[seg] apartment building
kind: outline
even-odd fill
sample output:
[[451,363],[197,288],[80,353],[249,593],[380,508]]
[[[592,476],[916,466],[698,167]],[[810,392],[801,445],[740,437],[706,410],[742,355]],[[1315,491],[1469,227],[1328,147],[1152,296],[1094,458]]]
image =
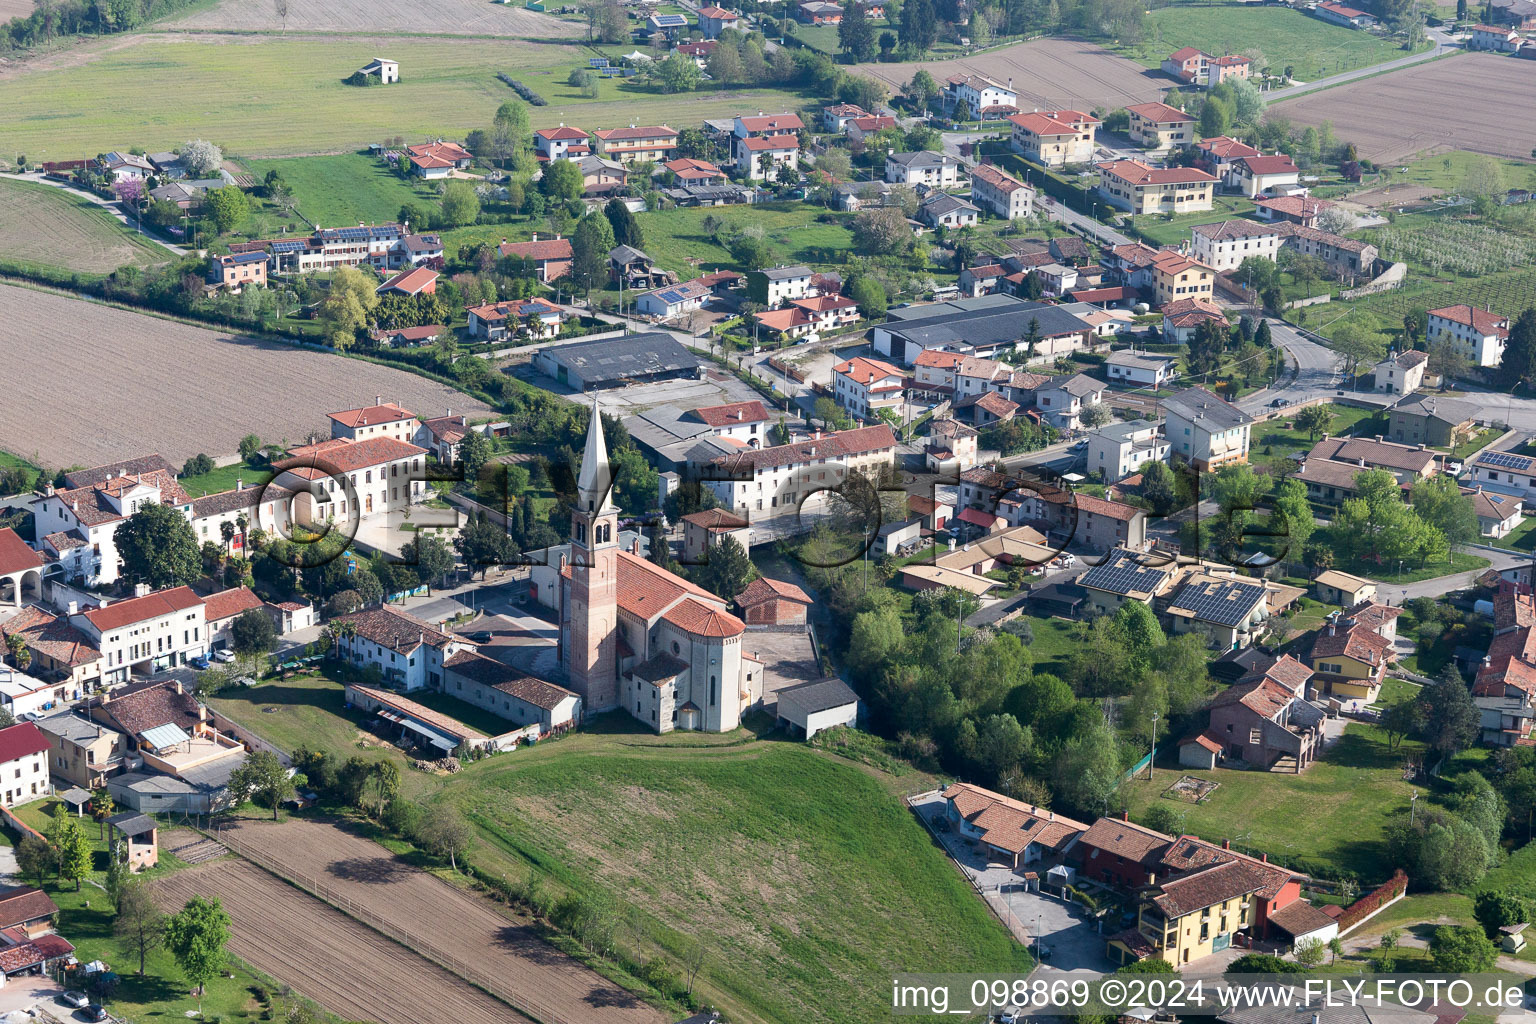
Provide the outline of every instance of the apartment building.
[[1128,105],[1129,124],[1128,128],[1131,139],[1139,145],[1154,150],[1165,150],[1192,144],[1195,139],[1195,118],[1182,110],[1161,102]]
[[679,132],[667,126],[641,126],[631,125],[627,127],[594,130],[591,135],[597,155],[626,164],[642,161],[661,163],[671,158],[677,148]]
[[141,593],[132,598],[80,611],[71,603],[67,620],[102,654],[102,681],[108,684],[126,682],[135,671],[141,674],[184,665],[190,658],[209,653],[209,639],[203,599],[187,586],[160,591]]
[[1247,462],[1253,418],[1235,406],[1202,387],[1194,386],[1161,401],[1165,417],[1165,434],[1169,438],[1173,452],[1202,472],[1208,472],[1225,464]]
[[1276,190],[1299,185],[1300,171],[1288,155],[1276,154],[1271,156],[1255,155],[1236,158],[1226,168],[1223,175],[1223,182],[1227,189],[1251,198]]
[[753,522],[784,514],[793,515],[805,501],[808,513],[825,508],[826,492],[839,486],[851,472],[860,471],[872,476],[894,464],[897,439],[889,426],[882,424],[845,431],[824,433],[791,444],[752,449],[713,458],[709,467],[713,478],[704,481],[724,507]]
[[1501,361],[1510,332],[1510,319],[1504,316],[1465,303],[1429,310],[1426,319],[1426,338],[1430,344],[1445,342],[1456,347],[1472,365],[1483,367],[1497,366]]
[[1158,213],[1178,214],[1211,210],[1216,180],[1214,176],[1193,167],[1154,168],[1139,160],[1116,160],[1098,164],[1099,179],[1098,192],[1111,205],[1137,214]]
[[1191,236],[1191,251],[1194,258],[1219,273],[1235,270],[1246,258],[1255,257],[1272,260],[1276,259],[1284,237],[1279,227],[1242,219],[1194,226]]
[[979,164],[971,170],[971,201],[979,207],[1007,220],[1024,219],[1032,214],[1036,193],[1035,189],[990,164]]
[[1161,432],[1159,424],[1145,420],[1134,420],[1107,425],[1094,431],[1089,436],[1086,467],[1087,474],[1098,474],[1103,483],[1114,483],[1139,472],[1148,462],[1165,462],[1172,450],[1169,441]]
[[1014,114],[1007,118],[1011,125],[1011,144],[1013,149],[1028,160],[1051,168],[1092,161],[1094,153],[1096,132],[1101,120],[1083,112],[1072,109]]
[[1161,250],[1153,259],[1150,266],[1155,305],[1161,306],[1181,298],[1202,298],[1210,301],[1213,294],[1215,271],[1203,263],[1172,250]]
[[857,417],[870,418],[885,408],[899,413],[903,402],[903,370],[883,361],[864,357],[857,357],[834,366],[834,395],[838,404]]
[[1326,264],[1331,272],[1343,279],[1352,280],[1371,277],[1378,257],[1378,250],[1375,245],[1362,240],[1349,238],[1313,227],[1287,223],[1279,226],[1282,237],[1282,246],[1304,255],[1315,256]]
[[562,123],[553,129],[542,129],[534,132],[535,158],[541,162],[577,158],[591,154],[590,136],[585,131]]
[[989,120],[1015,113],[1017,109],[1018,96],[1012,87],[1012,79],[1005,85],[983,75],[968,74],[950,77],[946,82],[941,95],[945,110],[952,114],[962,105],[974,120]]

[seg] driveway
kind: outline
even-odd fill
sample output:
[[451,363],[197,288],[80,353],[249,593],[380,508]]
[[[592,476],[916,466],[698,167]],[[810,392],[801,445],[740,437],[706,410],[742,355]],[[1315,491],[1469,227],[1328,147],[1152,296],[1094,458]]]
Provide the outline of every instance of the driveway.
[[0,987],[0,1016],[16,1011],[23,1011],[40,1004],[56,1017],[66,1020],[74,1019],[73,1012],[57,1001],[57,997],[64,991],[63,987],[46,976],[18,976],[6,980],[5,986]]
[[1094,921],[1086,917],[1079,907],[1046,894],[1025,890],[1023,878],[1004,863],[988,859],[984,846],[962,839],[954,833],[934,830],[933,823],[943,818],[946,802],[937,790],[914,799],[913,807],[947,851],[1018,940],[1033,950],[1038,939],[1050,953],[1045,969],[1107,973],[1116,966],[1105,957],[1105,941]]

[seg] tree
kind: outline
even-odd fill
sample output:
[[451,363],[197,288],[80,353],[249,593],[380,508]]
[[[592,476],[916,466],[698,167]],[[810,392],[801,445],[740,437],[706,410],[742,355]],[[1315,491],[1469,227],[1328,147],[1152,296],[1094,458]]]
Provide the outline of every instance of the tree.
[[1536,381],[1536,307],[1521,312],[1511,326],[1507,343],[1498,371],[1498,378],[1504,387],[1511,388],[1517,383]]
[[1158,462],[1150,462],[1143,469],[1142,495],[1151,505],[1154,512],[1160,516],[1165,516],[1181,506],[1176,476],[1166,463]]
[[1105,814],[1110,799],[1120,780],[1120,768],[1117,739],[1101,720],[1065,744],[1053,762],[1053,789],[1069,805],[1085,813],[1100,815]]
[[[1361,363],[1373,364],[1380,360],[1385,353],[1388,343],[1386,335],[1380,331],[1374,318],[1364,315],[1358,315],[1352,319],[1343,321],[1335,327],[1331,339],[1332,347],[1346,359],[1348,372],[1356,374]],[[1309,256],[1297,259],[1298,266]]]
[[642,249],[644,245],[643,230],[623,199],[613,198],[605,205],[604,214],[610,224],[615,245],[627,245],[637,249]]
[[1204,103],[1199,120],[1199,129],[1201,136],[1207,138],[1226,134],[1230,125],[1232,113],[1228,105],[1215,96],[1209,96]]
[[1511,893],[1485,890],[1477,894],[1474,905],[1474,917],[1489,939],[1496,939],[1503,926],[1525,923],[1529,920],[1529,907],[1525,900]]
[[1168,835],[1184,835],[1185,816],[1183,812],[1163,801],[1155,801],[1147,809],[1140,822],[1146,827]]
[[212,143],[201,139],[194,139],[183,144],[178,154],[180,161],[192,179],[210,178],[216,176],[223,163],[221,149]]
[[929,72],[920,68],[903,90],[915,110],[920,113],[927,113],[933,103],[941,94],[936,82]]
[[859,252],[874,255],[883,255],[897,252],[910,244],[912,237],[911,229],[902,211],[891,207],[880,207],[875,209],[861,210],[855,216],[852,227],[853,242]]
[[1172,963],[1163,958],[1155,957],[1151,957],[1128,964],[1116,970],[1116,975],[1169,974],[1177,973],[1177,970]]
[[1396,751],[1405,737],[1418,733],[1424,724],[1422,718],[1423,707],[1415,700],[1402,700],[1388,706],[1382,713],[1380,720],[1381,727],[1386,731],[1390,750]]
[[710,548],[702,574],[705,586],[715,593],[728,600],[743,592],[757,574],[756,570],[742,545],[732,537],[728,536],[717,545]]
[[907,0],[902,5],[899,16],[898,36],[903,47],[911,48],[915,56],[922,56],[935,44],[938,34],[938,20],[932,0]]
[[92,864],[92,853],[91,842],[80,825],[80,818],[65,814],[55,819],[50,829],[50,837],[58,858],[58,872],[60,878],[74,880],[78,892],[81,886],[81,880],[90,872]]
[[469,181],[459,180],[450,180],[444,184],[441,201],[441,211],[442,223],[449,227],[457,227],[474,224],[480,215],[480,202],[474,187]]
[[128,878],[122,882],[115,898],[116,912],[113,925],[114,934],[128,942],[129,946],[137,951],[139,958],[138,975],[144,976],[147,953],[158,946],[163,939],[166,917],[160,910],[147,882],[139,878]]
[[1423,735],[1431,749],[1444,756],[1451,756],[1470,747],[1479,734],[1480,712],[1459,672],[1452,662],[1436,681],[1422,688],[1415,699],[1420,705],[1424,726]]
[[552,161],[545,165],[539,185],[540,192],[553,202],[563,202],[580,199],[584,188],[582,173],[573,161],[563,159]]
[[1469,925],[1447,925],[1438,927],[1430,939],[1429,948],[1436,971],[1444,973],[1476,973],[1492,970],[1497,962],[1498,950],[1480,928]]
[[260,608],[251,608],[237,616],[231,626],[231,635],[232,647],[236,654],[249,657],[266,654],[272,649],[277,637],[277,633],[271,618]]
[[1272,954],[1248,953],[1235,959],[1226,967],[1224,973],[1232,975],[1253,974],[1288,974],[1303,973],[1305,968],[1299,964],[1288,961]]
[[849,290],[849,295],[858,305],[861,313],[867,320],[876,321],[884,317],[887,311],[888,298],[884,287],[876,278],[866,275],[855,278]]
[[54,852],[47,842],[29,832],[23,836],[16,849],[17,872],[23,877],[35,878],[35,884],[41,888],[47,870],[57,867],[57,859]]
[[454,554],[439,536],[418,532],[415,538],[402,547],[401,553],[404,563],[413,567],[420,581],[430,588],[433,583],[442,581],[455,566]]
[[201,1011],[201,998],[208,982],[221,975],[226,965],[226,946],[229,940],[231,920],[218,899],[194,895],[181,910],[167,920],[164,929],[164,943],[189,981],[196,987]]
[[507,564],[517,553],[517,548],[503,527],[490,521],[483,512],[463,525],[453,543],[460,558],[472,571],[478,569],[484,575],[490,567]]
[[1306,938],[1296,943],[1294,949],[1294,955],[1298,964],[1308,968],[1314,968],[1321,964],[1327,948],[1324,942],[1316,938]]
[[613,232],[606,217],[588,215],[581,220],[572,237],[573,260],[571,268],[571,275],[578,285],[587,289],[601,288],[608,275],[608,254],[615,246]]
[[113,537],[122,565],[122,576],[131,583],[144,583],[156,590],[189,584],[202,576],[202,565],[196,538],[186,517],[174,506],[152,503],[142,507],[115,529]]
[[864,5],[856,2],[848,5],[839,24],[838,35],[840,51],[851,56],[854,62],[867,62],[875,56],[876,46],[874,29],[870,23]]
[[1329,406],[1325,403],[1306,407],[1295,415],[1295,427],[1306,432],[1310,440],[1315,441],[1320,435],[1330,431],[1334,416]]
[[1099,402],[1084,409],[1080,417],[1081,424],[1088,429],[1096,429],[1110,423],[1114,418],[1109,402]]
[[263,449],[263,442],[257,434],[246,434],[238,443],[237,449],[242,459],[247,463]]
[[229,787],[231,794],[237,805],[249,800],[270,806],[276,822],[282,801],[290,797],[295,792],[295,782],[274,753],[262,750],[248,753],[242,764],[231,773]]
[[235,230],[246,222],[250,214],[250,205],[245,193],[236,185],[230,184],[208,191],[204,196],[204,203],[220,233],[225,233]]
[[741,84],[744,79],[743,66],[739,50],[735,46],[717,45],[711,52],[707,62],[709,74],[713,80],[724,85]]
[[365,788],[372,791],[375,797],[376,816],[381,815],[385,806],[398,795],[401,782],[399,765],[394,760],[381,760],[373,763],[369,770]]
[[457,860],[468,851],[473,835],[472,830],[455,805],[443,800],[435,800],[421,805],[413,836],[430,853],[437,857],[449,859],[453,869],[457,871]]
[[679,53],[674,53],[658,64],[655,73],[664,93],[669,94],[692,91],[698,88],[701,81],[701,71],[693,58]]
[[1272,503],[1273,509],[1268,525],[1272,533],[1284,537],[1283,546],[1285,556],[1295,563],[1299,561],[1316,526],[1313,510],[1307,498],[1305,485],[1300,480],[1286,479],[1279,487]]
[[1477,518],[1470,496],[1463,494],[1457,480],[1448,474],[1416,480],[1411,490],[1413,510],[1422,521],[1440,531],[1450,545],[1467,543],[1476,539],[1480,533]]

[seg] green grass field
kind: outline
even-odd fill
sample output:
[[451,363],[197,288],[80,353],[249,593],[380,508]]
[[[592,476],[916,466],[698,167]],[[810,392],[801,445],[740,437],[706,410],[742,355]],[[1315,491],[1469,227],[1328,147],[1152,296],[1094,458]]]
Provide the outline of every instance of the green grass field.
[[1282,7],[1181,5],[1153,11],[1148,17],[1147,37],[1142,43],[1119,47],[1124,54],[1149,67],[1157,67],[1167,54],[1183,46],[1193,46],[1217,55],[1235,53],[1256,57],[1260,66],[1267,65],[1275,75],[1291,65],[1296,81],[1311,81],[1343,71],[1379,63],[1406,55],[1398,45],[1363,31],[1336,26],[1294,10]]
[[228,466],[218,467],[207,473],[179,478],[179,482],[187,494],[195,498],[234,489],[239,484],[253,486],[266,483],[271,477],[271,470],[264,468],[255,468],[241,461]]
[[1250,200],[1240,197],[1218,196],[1213,200],[1213,210],[1165,217],[1158,214],[1139,215],[1133,218],[1134,227],[1152,245],[1171,245],[1188,242],[1192,228],[1198,225],[1251,216],[1255,206]]
[[88,276],[103,275],[125,265],[142,266],[172,260],[170,251],[136,233],[99,205],[71,190],[0,176],[0,265],[31,269],[78,272]]
[[[799,106],[796,96],[778,89],[735,89],[667,96],[615,79],[601,81],[597,98],[588,100],[563,83],[570,70],[585,66],[591,51],[577,45],[472,39],[392,38],[390,55],[402,64],[402,80],[396,85],[360,88],[343,85],[340,77],[375,55],[375,40],[250,37],[198,37],[174,41],[150,35],[128,43],[86,44],[96,52],[72,65],[18,75],[0,84],[0,130],[10,147],[36,160],[64,159],[138,144],[149,151],[174,147],[198,135],[217,141],[229,152],[248,157],[347,152],[395,134],[417,141],[429,136],[461,137],[469,129],[488,125],[498,105],[515,94],[494,75],[504,70],[546,97],[549,105],[530,109],[534,129],[569,122],[590,129],[631,123],[643,101],[646,121],[695,125],[703,118],[729,116],[743,109],[784,110]],[[124,82],[154,82],[155,88],[123,88]]]
[[1387,824],[1407,811],[1411,785],[1402,779],[1400,767],[1412,743],[1397,752],[1390,751],[1383,730],[1353,722],[1341,740],[1301,776],[1220,768],[1210,771],[1179,768],[1160,769],[1155,780],[1138,779],[1124,787],[1133,816],[1143,813],[1181,773],[1221,783],[1203,804],[1168,801],[1186,814],[1186,829],[1210,841],[1232,840],[1235,844],[1267,852],[1271,860],[1285,865],[1302,858],[1316,869],[1328,864],[1358,876],[1363,882],[1384,880],[1391,873],[1381,853]]
[[299,212],[312,221],[323,226],[393,222],[402,206],[413,202],[424,207],[435,207],[440,200],[436,186],[417,179],[405,180],[390,171],[381,160],[361,152],[345,154],[250,162],[250,170],[259,180],[272,170],[278,171],[293,190]]

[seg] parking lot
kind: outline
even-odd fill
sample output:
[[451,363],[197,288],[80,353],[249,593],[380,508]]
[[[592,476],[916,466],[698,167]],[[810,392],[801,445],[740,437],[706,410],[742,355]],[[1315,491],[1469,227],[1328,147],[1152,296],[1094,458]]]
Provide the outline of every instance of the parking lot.
[[1023,877],[999,860],[989,859],[986,846],[964,839],[952,831],[933,830],[933,824],[943,818],[946,802],[938,791],[914,799],[913,806],[950,855],[1020,942],[1035,950],[1037,940],[1043,944],[1047,953],[1042,967],[1049,970],[1109,972],[1116,966],[1105,957],[1105,936],[1099,932],[1098,923],[1085,915],[1081,908],[1046,893],[1025,890]]

